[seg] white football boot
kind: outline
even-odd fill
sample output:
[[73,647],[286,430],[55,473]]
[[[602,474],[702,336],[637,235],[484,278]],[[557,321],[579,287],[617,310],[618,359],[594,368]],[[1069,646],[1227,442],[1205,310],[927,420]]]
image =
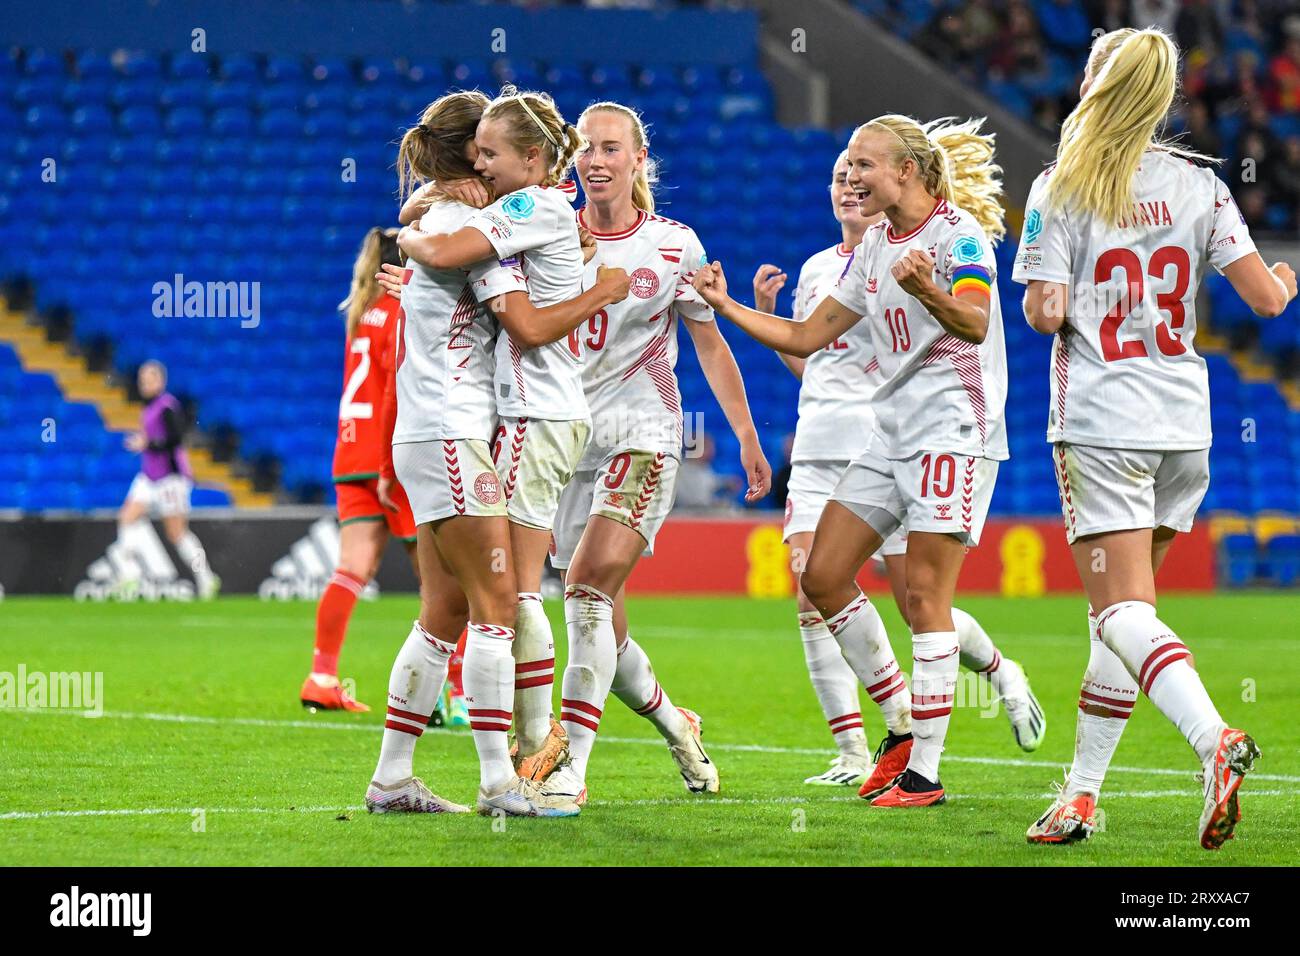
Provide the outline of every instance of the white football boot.
[[533,781],[517,777],[503,788],[490,794],[480,788],[477,800],[477,809],[480,814],[487,816],[502,814],[510,816],[544,817],[570,817],[580,814],[580,808],[570,797],[545,793]]
[[469,813],[471,808],[454,803],[432,793],[420,778],[413,777],[393,785],[385,787],[372,780],[364,797],[366,809],[372,813]]
[[1065,795],[1069,785],[1068,773],[1063,784],[1053,781],[1052,786],[1057,792],[1052,804],[1028,829],[1025,837],[1029,843],[1060,844],[1084,841],[1096,830],[1096,797],[1090,794],[1080,794],[1068,799]]
[[1033,752],[1040,747],[1045,736],[1046,720],[1043,710],[1033,693],[1023,669],[1015,662],[1004,657],[1000,666],[1003,676],[1004,689],[1001,701],[1017,742],[1024,752]]
[[702,730],[702,719],[693,711],[683,708],[677,708],[686,717],[690,731],[686,738],[678,744],[669,743],[670,754],[677,765],[688,791],[695,793],[718,793],[720,788],[719,774],[715,764],[711,761],[701,744]]
[[870,775],[873,765],[872,761],[864,749],[862,753],[841,753],[832,760],[830,768],[821,774],[809,777],[804,780],[804,784],[823,786],[854,786],[860,784]]
[[539,785],[540,791],[548,796],[568,800],[580,808],[587,802],[588,794],[584,779],[576,771],[571,763],[567,761],[554,769],[544,782]]

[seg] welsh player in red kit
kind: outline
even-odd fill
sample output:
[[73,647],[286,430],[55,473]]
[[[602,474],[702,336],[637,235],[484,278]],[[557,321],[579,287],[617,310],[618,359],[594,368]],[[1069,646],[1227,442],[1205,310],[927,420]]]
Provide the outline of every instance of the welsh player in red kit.
[[339,563],[318,604],[312,668],[299,693],[304,707],[365,712],[370,709],[344,690],[338,678],[338,659],[355,602],[378,568],[390,534],[403,540],[414,564],[415,524],[405,493],[394,477],[391,442],[396,414],[395,370],[401,302],[381,289],[373,277],[383,263],[399,263],[396,230],[375,227],[367,233],[356,259],[350,293],[340,307],[347,315],[347,346],[333,471],[340,528]]

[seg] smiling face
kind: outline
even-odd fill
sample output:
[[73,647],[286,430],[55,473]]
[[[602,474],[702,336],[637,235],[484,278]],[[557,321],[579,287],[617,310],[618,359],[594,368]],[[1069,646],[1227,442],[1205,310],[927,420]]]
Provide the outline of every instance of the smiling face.
[[915,163],[909,159],[905,161],[901,169],[892,163],[889,153],[893,136],[889,131],[870,127],[861,127],[853,134],[845,154],[848,164],[847,186],[857,195],[859,216],[871,218],[898,204],[903,194],[904,182],[915,174]]
[[583,116],[578,128],[589,145],[579,153],[576,162],[576,169],[585,194],[590,201],[604,203],[631,196],[634,179],[638,173],[644,169],[647,158],[647,148],[635,148],[632,119],[611,111],[596,110]]
[[485,119],[479,124],[475,138],[477,157],[474,168],[493,188],[495,195],[501,196],[530,185],[538,185],[544,180],[546,172],[540,148],[531,146],[521,151],[510,141],[508,123],[502,119]]
[[850,167],[846,151],[840,155],[834,167],[830,193],[835,218],[840,224],[851,226],[867,224],[865,218],[861,215],[858,195],[848,182]]

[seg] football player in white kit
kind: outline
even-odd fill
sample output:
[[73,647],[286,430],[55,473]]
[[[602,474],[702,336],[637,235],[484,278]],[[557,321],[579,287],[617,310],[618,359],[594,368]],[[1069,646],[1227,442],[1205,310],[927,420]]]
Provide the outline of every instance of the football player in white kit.
[[[683,439],[681,399],[675,374],[679,319],[689,332],[706,377],[740,443],[742,462],[749,480],[748,501],[762,497],[770,487],[770,469],[760,446],[738,367],[707,306],[689,282],[705,257],[700,241],[690,227],[655,214],[645,128],[636,112],[620,104],[604,101],[587,107],[577,124],[587,143],[575,163],[587,199],[578,220],[597,241],[598,253],[588,266],[588,281],[594,277],[597,263],[622,267],[631,277],[631,296],[595,314],[570,337],[584,361],[584,382],[593,417],[593,438],[573,480],[564,491],[554,529],[553,566],[566,571],[565,605],[572,659],[563,679],[561,719],[569,736],[570,759],[547,780],[542,790],[586,801],[586,764],[610,690],[634,712],[650,720],[664,737],[688,791],[718,792],[719,774],[700,744],[700,720],[694,712],[675,707],[657,680],[645,651],[628,635],[623,586],[642,555],[652,553],[656,534],[671,509]],[[594,640],[597,647],[589,662],[573,660],[575,649]]]
[[804,592],[842,645],[866,647],[873,658],[869,671],[903,681],[878,613],[854,581],[859,568],[901,524],[907,528],[907,611],[913,638],[910,742],[888,737],[885,751],[912,744],[905,771],[867,796],[875,807],[922,807],[945,800],[938,767],[953,703],[960,652],[951,602],[966,548],[978,543],[1000,461],[1008,457],[1003,417],[1006,389],[1006,365],[991,243],[1004,232],[991,137],[979,134],[981,122],[920,124],[907,117],[887,114],[857,128],[848,146],[849,184],[857,192],[863,216],[884,212],[886,219],[869,228],[838,284],[804,322],[795,323],[741,306],[726,294],[726,279],[718,262],[698,270],[694,285],[717,311],[778,352],[807,357],[844,335],[865,316],[881,381],[871,403],[877,419],[869,443],[840,478],[821,516],[801,584]]
[[[845,435],[869,436],[875,419],[869,404],[878,379],[867,323],[860,323],[807,359],[781,354],[782,360],[801,382],[798,421],[791,456],[792,468],[785,517],[785,540],[791,548],[791,569],[798,583],[824,506],[853,457],[846,453]],[[864,793],[876,791],[904,770],[910,754],[910,720],[906,683],[890,674],[856,673],[850,659],[862,670],[874,661],[867,647],[839,646],[816,609],[799,588],[797,597],[800,635],[810,679],[839,751],[829,769],[804,781],[814,785],[861,785]],[[953,608],[962,665],[982,675],[1002,701],[1018,743],[1026,752],[1038,749],[1045,732],[1046,720],[1018,664],[1003,657],[976,619],[961,609]],[[829,187],[833,212],[842,229],[841,242],[811,256],[801,267],[793,305],[793,320],[805,321],[836,284],[868,227],[883,218],[883,212],[869,219],[861,214],[856,192],[849,187],[847,153],[839,155]],[[898,609],[906,622],[906,529],[902,525],[886,539],[876,557],[883,559]],[[859,681],[884,714],[889,734],[882,741],[874,774],[858,702]],[[773,265],[762,265],[753,279],[757,311],[772,313],[786,276]],[[842,630],[841,640],[859,636]]]
[[[371,812],[462,812],[468,810],[434,795],[412,773],[412,751],[435,706],[460,629],[469,623],[463,676],[482,774],[477,804],[480,812],[538,816],[571,816],[578,810],[571,802],[538,793],[534,783],[515,774],[506,742],[515,678],[510,653],[518,602],[506,498],[489,449],[497,412],[493,354],[498,330],[485,304],[488,300],[507,328],[561,322],[558,338],[589,313],[626,295],[626,277],[601,277],[589,291],[538,310],[529,302],[524,273],[515,263],[500,262],[489,247],[464,266],[416,259],[404,273],[402,346],[397,361],[398,414],[393,441],[394,466],[410,501],[418,529],[417,547],[422,583],[421,613],[397,658],[390,678],[389,703],[380,760],[365,800]],[[426,110],[419,125],[405,133],[398,156],[404,186],[416,178],[440,184],[471,177],[478,154],[475,137],[489,103],[480,93],[454,93],[440,98]],[[434,187],[422,190],[424,213],[419,237],[461,236],[480,213]]]
[[1215,850],[1231,837],[1240,816],[1237,791],[1260,751],[1250,736],[1226,724],[1207,695],[1186,645],[1156,614],[1155,574],[1177,532],[1188,532],[1208,486],[1208,453],[1211,437],[1207,367],[1194,348],[1196,289],[1207,264],[1221,272],[1258,316],[1277,316],[1297,293],[1294,272],[1284,262],[1266,268],[1228,189],[1197,156],[1156,139],[1175,94],[1178,51],[1161,31],[1122,29],[1098,37],[1091,50],[1078,105],[1064,123],[1056,161],[1032,186],[1013,278],[1026,284],[1025,317],[1038,332],[1054,335],[1048,426],[1067,535],[1089,602],[1090,656],[1080,695],[1074,760],[1059,795],[1027,832],[1030,842],[1059,843],[1086,839],[1093,830],[1096,802],[1106,770],[1140,690],[1185,736],[1203,767],[1203,807],[1197,831],[1201,846]]

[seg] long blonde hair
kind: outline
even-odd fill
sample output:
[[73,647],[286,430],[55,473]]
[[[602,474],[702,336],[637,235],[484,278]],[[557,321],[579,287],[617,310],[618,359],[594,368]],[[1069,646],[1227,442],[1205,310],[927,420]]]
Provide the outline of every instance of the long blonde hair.
[[1076,208],[1112,225],[1132,220],[1133,184],[1143,153],[1154,148],[1194,161],[1218,161],[1157,138],[1156,131],[1171,107],[1177,86],[1178,49],[1169,36],[1156,28],[1137,30],[1125,28],[1104,34],[1095,41],[1087,63],[1091,82],[1077,106],[1063,122],[1056,163],[1048,182],[1047,201],[1050,206]]
[[554,186],[566,178],[577,153],[586,144],[576,127],[566,122],[547,93],[521,92],[508,84],[484,110],[482,120],[500,120],[506,124],[506,137],[520,153],[531,147],[538,147],[546,164],[547,173],[541,185]]
[[440,183],[477,176],[473,164],[465,156],[465,147],[474,139],[478,125],[489,102],[485,95],[476,90],[449,93],[435,100],[424,110],[419,124],[405,131],[400,142],[397,163],[400,196],[403,201],[422,183]]
[[399,248],[397,242],[398,229],[393,228],[372,227],[366,234],[361,244],[355,261],[349,294],[337,307],[345,313],[348,339],[352,338],[362,315],[370,307],[383,291],[375,277],[382,263],[400,264]]
[[[629,122],[632,134],[632,142],[634,150],[648,149],[648,139],[643,119],[637,111],[625,105],[610,100],[589,104],[579,117],[578,126],[589,115],[596,112],[610,113],[625,117]],[[657,162],[647,154],[644,164],[634,175],[632,191],[632,199],[634,206],[652,215],[655,210],[653,187],[657,180]]]
[[893,165],[900,167],[909,159],[914,163],[926,191],[932,196],[943,199],[973,216],[991,241],[996,242],[1005,234],[1004,213],[1000,200],[1002,194],[1001,167],[993,161],[995,134],[980,132],[985,118],[975,118],[960,123],[950,116],[922,124],[912,118],[895,114],[888,114],[872,120],[858,128],[880,127],[893,134],[888,154]]

